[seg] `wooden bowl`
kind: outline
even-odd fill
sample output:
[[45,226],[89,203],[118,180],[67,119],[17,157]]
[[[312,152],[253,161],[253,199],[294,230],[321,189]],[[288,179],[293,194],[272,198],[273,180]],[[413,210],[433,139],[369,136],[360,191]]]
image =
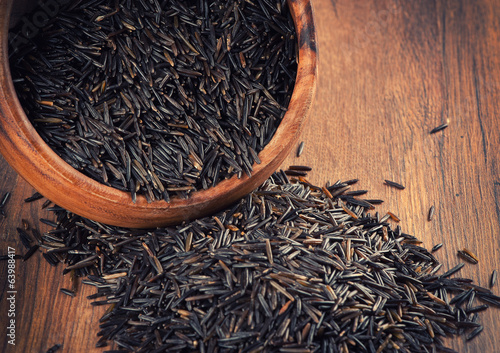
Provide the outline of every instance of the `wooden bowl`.
[[13,0],[0,0],[0,32],[1,36],[0,61],[0,151],[11,166],[40,193],[58,205],[70,211],[93,220],[116,226],[145,228],[169,225],[210,214],[234,202],[259,186],[277,169],[296,144],[302,127],[308,115],[316,89],[317,73],[317,61],[316,38],[312,7],[309,0],[288,0],[298,36],[299,50],[299,61],[295,88],[287,111],[272,140],[258,155],[262,163],[254,166],[252,177],[243,176],[239,179],[235,176],[209,189],[193,192],[188,199],[172,198],[171,202],[159,201],[148,203],[143,196],[138,197],[135,205],[128,193],[104,185],[82,174],[63,161],[39,136],[25,114],[18,100],[10,74],[8,55],[8,30]]

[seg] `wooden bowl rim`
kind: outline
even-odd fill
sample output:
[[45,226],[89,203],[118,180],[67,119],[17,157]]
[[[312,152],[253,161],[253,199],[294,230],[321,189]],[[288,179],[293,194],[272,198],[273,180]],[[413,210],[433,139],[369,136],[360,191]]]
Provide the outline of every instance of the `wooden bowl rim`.
[[[136,203],[132,202],[130,194],[102,184],[81,173],[69,165],[46,144],[36,131],[25,114],[16,95],[10,72],[8,56],[8,20],[4,22],[1,35],[0,60],[0,116],[0,151],[11,166],[39,192],[58,205],[87,218],[112,225],[137,228],[145,228],[169,225],[209,214],[235,201],[253,190],[266,180],[279,166],[290,151],[297,140],[304,122],[309,112],[316,89],[317,69],[316,37],[312,7],[310,1],[288,0],[299,42],[299,59],[296,82],[288,109],[272,139],[259,154],[262,164],[255,164],[251,179],[244,175],[238,179],[236,175],[229,179],[221,181],[214,187],[192,192],[188,199],[172,198],[170,202],[161,201],[147,202],[145,197],[138,195]],[[9,19],[13,0],[0,0],[0,19]]]

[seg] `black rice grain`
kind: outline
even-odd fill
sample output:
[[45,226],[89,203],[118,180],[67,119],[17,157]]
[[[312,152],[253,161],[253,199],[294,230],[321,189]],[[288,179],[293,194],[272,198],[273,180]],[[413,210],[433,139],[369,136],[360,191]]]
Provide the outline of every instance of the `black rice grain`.
[[24,255],[23,257],[23,261],[26,261],[39,249],[39,245],[34,245],[33,247],[32,245]]
[[465,248],[462,250],[458,250],[457,252],[458,256],[472,264],[476,264],[478,263],[478,259],[476,255],[469,250]]
[[6,192],[1,199],[0,204],[0,209],[4,207],[7,203],[9,199],[11,194],[10,192]]
[[443,245],[443,243],[439,243],[435,245],[434,245],[431,250],[431,252],[434,252],[440,249]]
[[385,184],[392,187],[403,190],[404,188],[405,190],[405,186],[402,185],[393,181],[387,180],[385,180]]
[[301,156],[304,150],[304,149],[305,144],[303,140],[301,143],[300,141],[299,147],[298,145],[296,156],[299,157]]
[[428,218],[427,216],[428,221],[432,221],[435,211],[435,207],[436,206],[432,205],[429,210],[428,213]]
[[53,346],[46,351],[46,353],[54,353],[58,351],[59,349],[63,347],[63,345],[61,344],[57,344]]
[[448,123],[445,123],[441,125],[434,128],[430,131],[430,134],[433,134],[445,129],[446,128],[448,127]]
[[63,294],[73,297],[75,297],[76,293],[74,291],[64,288],[60,288],[60,290]]
[[497,270],[493,270],[493,272],[492,272],[489,285],[490,285],[490,288],[494,286],[496,284],[497,276]]
[[44,196],[37,192],[36,191],[33,195],[25,199],[24,202],[28,203],[36,201],[42,198]]

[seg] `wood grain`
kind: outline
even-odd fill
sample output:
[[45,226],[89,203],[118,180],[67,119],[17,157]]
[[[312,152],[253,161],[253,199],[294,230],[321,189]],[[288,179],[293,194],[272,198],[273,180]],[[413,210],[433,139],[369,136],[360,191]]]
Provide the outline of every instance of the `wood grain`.
[[[500,128],[498,124],[500,91],[500,2],[484,0],[417,1],[369,0],[315,0],[313,4],[315,8],[320,62],[318,92],[311,117],[301,136],[306,146],[301,157],[289,156],[283,165],[304,164],[314,167],[309,179],[318,183],[340,179],[360,178],[357,188],[370,190],[369,197],[385,199],[378,212],[392,211],[400,217],[403,230],[420,238],[428,248],[441,241],[445,244],[436,254],[446,268],[461,262],[455,252],[465,246],[481,256],[478,265],[466,265],[460,274],[486,286],[493,269],[500,270]],[[85,288],[73,299],[59,294],[58,289],[68,285],[69,279],[61,276],[62,268],[51,268],[36,256],[26,263],[18,262],[18,310],[17,345],[14,349],[5,343],[3,332],[0,338],[0,350],[7,352],[41,352],[56,343],[65,343],[62,352],[103,352],[94,348],[97,321],[102,311],[91,307],[85,298],[93,289]],[[3,177],[0,181],[0,192],[13,190],[8,217],[0,223],[3,253],[7,245],[22,249],[14,230],[22,217],[34,220],[39,216],[40,201],[32,205],[22,204],[21,200],[33,191],[2,161],[0,166]],[[493,308],[479,315],[485,329],[481,335],[467,345],[462,338],[449,340],[450,346],[462,353],[498,352],[500,345],[500,310]],[[6,327],[5,267],[0,266],[0,327]],[[382,184],[385,178],[405,184],[406,190],[397,190]],[[449,128],[432,135],[428,131],[448,120]],[[433,219],[427,222],[427,211],[432,204],[437,208]],[[493,289],[498,295],[500,288],[498,283]]]

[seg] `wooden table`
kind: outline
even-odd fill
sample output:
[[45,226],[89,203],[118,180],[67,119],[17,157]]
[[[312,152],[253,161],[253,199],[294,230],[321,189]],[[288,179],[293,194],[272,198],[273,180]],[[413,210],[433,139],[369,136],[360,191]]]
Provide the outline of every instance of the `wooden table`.
[[[462,261],[455,254],[465,246],[481,256],[479,264],[465,266],[460,275],[472,278],[481,285],[487,286],[491,272],[500,267],[500,130],[497,117],[500,113],[500,2],[483,0],[422,0],[418,1],[386,0],[314,0],[320,51],[320,77],[317,97],[309,122],[302,135],[306,150],[301,157],[290,156],[283,165],[304,164],[314,167],[310,179],[318,184],[339,179],[360,178],[358,188],[370,190],[369,197],[386,199],[379,212],[390,210],[400,217],[403,230],[420,238],[428,249],[441,241],[445,245],[435,254],[448,268]],[[44,352],[56,343],[64,343],[63,352],[103,352],[95,347],[98,320],[105,308],[93,308],[85,297],[93,293],[93,288],[83,286],[74,299],[59,292],[59,288],[71,286],[69,278],[62,276],[62,267],[51,268],[39,253],[26,262],[18,261],[16,269],[16,347],[8,346],[4,330],[7,325],[6,262],[0,264],[0,350],[4,352]],[[4,161],[0,159],[0,193],[12,191],[7,217],[0,221],[1,254],[6,254],[8,245],[24,253],[16,232],[23,217],[43,231],[44,227],[36,221],[44,212],[40,212],[41,200],[27,205],[21,201],[34,192]],[[450,340],[451,347],[461,352],[500,352],[500,310],[493,308],[479,315],[485,329],[479,337],[467,344],[463,338]],[[384,186],[383,179],[391,179],[406,185],[405,191]],[[447,121],[450,127],[435,134],[428,134],[431,129]],[[427,222],[427,212],[432,204],[436,207],[435,219]],[[493,289],[498,295],[500,288],[498,283]]]

